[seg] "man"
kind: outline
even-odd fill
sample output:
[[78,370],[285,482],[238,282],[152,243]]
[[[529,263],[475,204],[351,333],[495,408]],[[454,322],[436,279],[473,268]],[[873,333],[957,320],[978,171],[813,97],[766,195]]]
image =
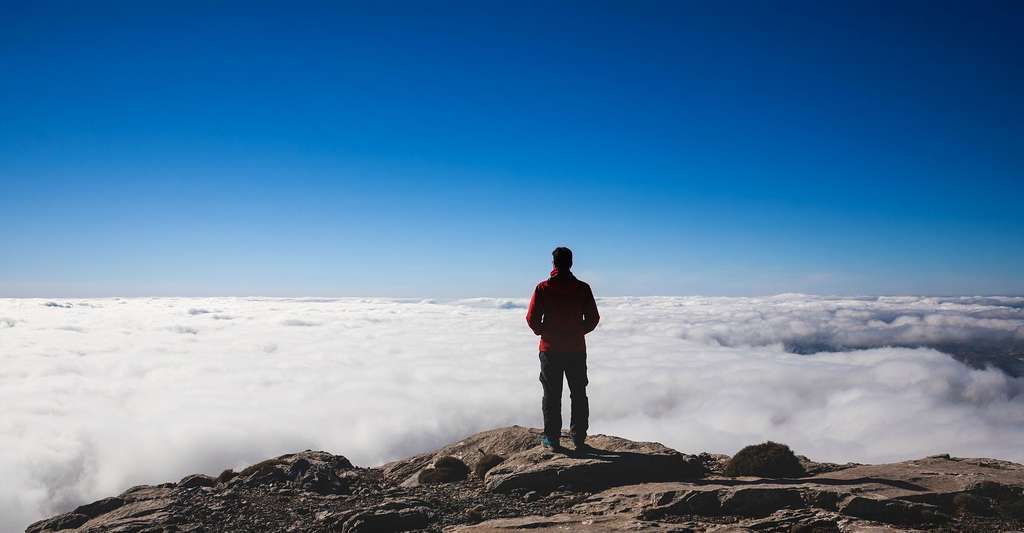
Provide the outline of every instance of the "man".
[[592,291],[588,284],[577,279],[570,271],[573,262],[571,249],[559,247],[552,252],[554,268],[548,279],[539,283],[534,290],[526,319],[533,332],[540,337],[539,357],[541,365],[540,380],[543,387],[542,410],[544,422],[543,446],[553,451],[560,450],[562,380],[564,375],[570,389],[571,405],[570,434],[577,450],[584,449],[589,415],[589,407],[585,389],[588,382],[586,371],[586,346],[584,336],[595,329],[600,319]]

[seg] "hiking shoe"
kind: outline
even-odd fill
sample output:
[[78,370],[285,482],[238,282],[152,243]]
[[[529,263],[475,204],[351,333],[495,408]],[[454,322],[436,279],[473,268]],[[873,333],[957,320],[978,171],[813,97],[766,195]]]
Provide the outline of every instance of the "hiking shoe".
[[541,443],[543,447],[548,449],[552,451],[559,451],[561,448],[560,443],[558,438],[553,438],[545,435],[542,439]]
[[585,443],[586,437],[582,436],[580,437],[574,437],[573,440],[574,446],[577,451],[585,451],[590,447]]

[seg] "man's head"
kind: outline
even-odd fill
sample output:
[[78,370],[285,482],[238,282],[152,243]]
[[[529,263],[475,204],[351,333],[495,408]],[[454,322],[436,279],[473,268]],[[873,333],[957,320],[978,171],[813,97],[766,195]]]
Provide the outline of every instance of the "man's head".
[[554,267],[558,269],[567,271],[571,269],[573,263],[572,252],[568,247],[557,247],[552,253]]

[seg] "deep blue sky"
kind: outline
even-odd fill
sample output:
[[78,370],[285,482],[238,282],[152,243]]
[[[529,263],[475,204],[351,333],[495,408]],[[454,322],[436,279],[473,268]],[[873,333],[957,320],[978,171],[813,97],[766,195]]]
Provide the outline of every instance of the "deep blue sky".
[[173,295],[265,295],[526,296],[547,271],[551,248],[562,243],[576,250],[578,272],[601,294],[761,294],[788,292],[863,294],[1024,294],[1024,44],[1024,3],[807,2],[644,2],[524,3],[374,2],[379,8],[331,3],[50,2],[5,2],[0,17],[0,296]]

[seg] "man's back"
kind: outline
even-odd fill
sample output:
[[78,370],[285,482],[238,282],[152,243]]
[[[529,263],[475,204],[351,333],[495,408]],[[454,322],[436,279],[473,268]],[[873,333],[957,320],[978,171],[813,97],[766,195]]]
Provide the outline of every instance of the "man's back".
[[570,433],[577,450],[584,449],[589,423],[589,400],[586,393],[588,383],[585,335],[595,328],[600,318],[592,291],[589,285],[577,279],[570,271],[573,262],[571,249],[559,247],[552,252],[553,271],[550,278],[540,283],[535,287],[526,319],[534,333],[541,336],[539,358],[541,369],[539,380],[543,387],[542,408],[544,427],[542,445],[551,450],[560,450],[562,385],[564,378],[569,384],[571,403]]
[[541,337],[540,344],[540,352],[586,352],[585,335],[594,329],[600,319],[592,291],[588,284],[579,280],[569,271],[561,271],[557,268],[552,271],[550,279],[540,282],[535,288],[526,319],[532,330]]

